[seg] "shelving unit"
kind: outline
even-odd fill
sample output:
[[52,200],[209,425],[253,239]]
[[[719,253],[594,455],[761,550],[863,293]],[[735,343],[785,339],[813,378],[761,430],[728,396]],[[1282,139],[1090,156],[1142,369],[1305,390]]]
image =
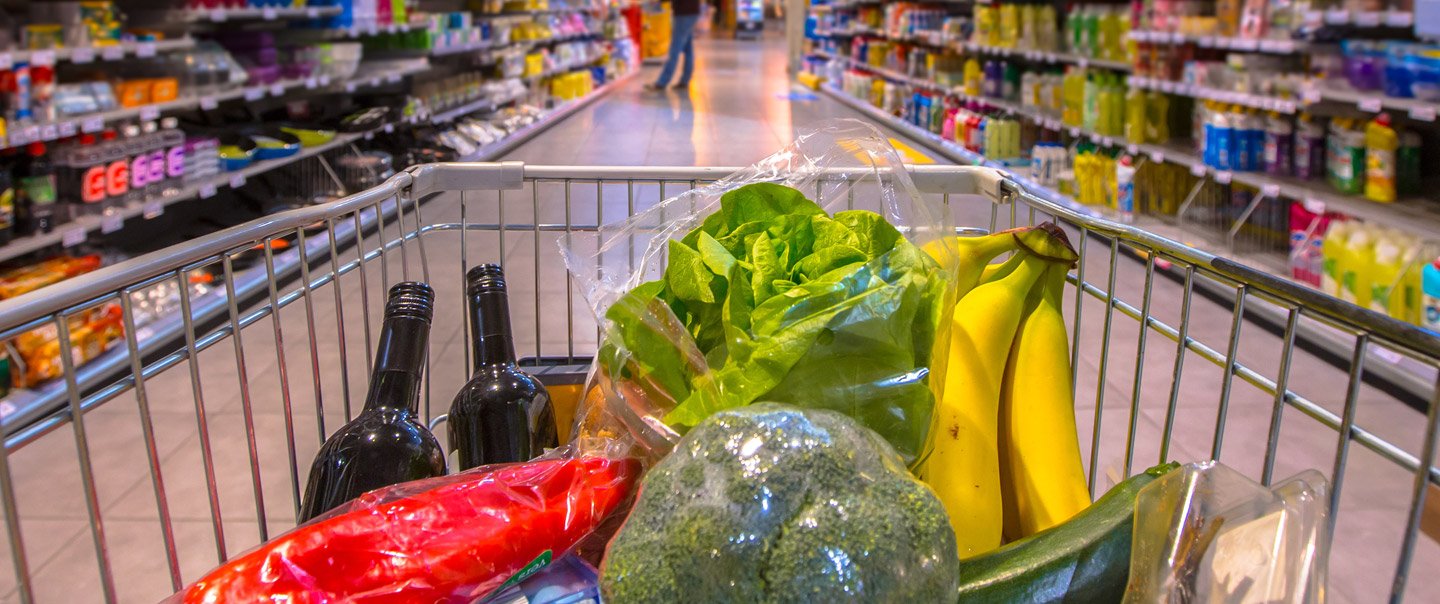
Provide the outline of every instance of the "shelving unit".
[[231,21],[265,21],[311,19],[341,15],[342,9],[338,6],[317,6],[300,8],[284,7],[253,7],[196,9],[179,11],[183,20],[190,22],[208,22],[221,23]]
[[53,65],[59,62],[69,62],[77,64],[120,60],[127,57],[146,58],[162,53],[192,48],[195,43],[193,39],[186,37],[178,39],[151,41],[125,41],[111,45],[71,47],[42,50],[21,50],[0,52],[0,68],[7,69],[16,63],[23,62],[44,65]]

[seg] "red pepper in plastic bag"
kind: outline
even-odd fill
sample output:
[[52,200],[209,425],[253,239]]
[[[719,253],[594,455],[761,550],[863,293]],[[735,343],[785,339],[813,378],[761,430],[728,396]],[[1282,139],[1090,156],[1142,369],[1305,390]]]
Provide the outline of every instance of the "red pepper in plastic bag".
[[[412,493],[414,486],[424,487],[429,480],[373,491],[335,512],[295,529],[219,567],[183,592],[184,603],[279,601],[294,603],[347,601],[382,602],[469,602],[498,588],[518,572],[536,570],[552,556],[558,557],[591,531],[624,501],[640,468],[635,460],[585,456],[570,459],[548,459],[493,467],[432,480],[443,485]],[[404,496],[393,498],[397,488]]]

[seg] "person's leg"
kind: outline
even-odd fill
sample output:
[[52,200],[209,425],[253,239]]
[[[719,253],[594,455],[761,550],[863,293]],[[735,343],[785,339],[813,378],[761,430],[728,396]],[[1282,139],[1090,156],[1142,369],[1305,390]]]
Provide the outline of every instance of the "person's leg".
[[684,47],[684,52],[685,56],[681,73],[677,86],[682,88],[688,87],[694,70],[694,62],[695,54],[693,41],[695,32],[696,25],[698,24],[699,16],[688,17],[692,22],[685,40]]
[[658,78],[651,86],[657,88],[663,88],[667,86],[674,73],[680,54],[685,48],[685,44],[691,35],[696,19],[692,16],[675,16],[672,21],[672,34],[667,59]]

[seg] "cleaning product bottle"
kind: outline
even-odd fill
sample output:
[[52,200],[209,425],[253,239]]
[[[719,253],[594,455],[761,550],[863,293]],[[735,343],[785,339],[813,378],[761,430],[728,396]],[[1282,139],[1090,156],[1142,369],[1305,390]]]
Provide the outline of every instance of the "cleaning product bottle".
[[1347,239],[1340,267],[1340,287],[1339,298],[1362,307],[1369,307],[1374,269],[1374,239],[1368,226],[1363,224],[1352,228]]
[[1293,167],[1295,177],[1302,179],[1310,179],[1317,178],[1324,173],[1325,147],[1325,131],[1323,125],[1317,122],[1308,113],[1300,113],[1297,122],[1297,130],[1294,140]]
[[1083,71],[1074,66],[1067,66],[1062,81],[1062,122],[1068,126],[1081,126],[1083,122],[1083,111],[1086,85]]
[[1322,261],[1321,280],[1321,290],[1328,295],[1340,297],[1341,266],[1351,226],[1350,222],[1338,220],[1332,220],[1329,224],[1322,241],[1321,248]]
[[962,74],[964,93],[972,97],[981,95],[981,90],[983,78],[983,71],[980,63],[976,58],[972,56],[964,64]]
[[1136,170],[1131,157],[1127,154],[1120,157],[1116,164],[1115,180],[1117,189],[1116,206],[1121,222],[1127,224],[1133,223],[1135,207],[1135,186],[1134,182]]
[[1399,146],[1399,136],[1391,126],[1391,119],[1387,113],[1380,113],[1367,124],[1365,131],[1365,160],[1364,193],[1369,200],[1380,202],[1393,202],[1396,198],[1396,157]]
[[1271,111],[1266,122],[1264,149],[1264,171],[1270,175],[1289,176],[1292,172],[1293,144],[1294,140],[1292,127],[1290,121],[1278,113]]
[[1235,140],[1236,127],[1232,122],[1233,114],[1224,106],[1217,105],[1212,117],[1214,130],[1213,137],[1210,141],[1215,146],[1214,161],[1212,167],[1222,170],[1231,170],[1235,168],[1234,161],[1236,147]]
[[1418,133],[1407,131],[1401,134],[1400,143],[1396,161],[1396,192],[1399,197],[1418,195],[1420,191],[1421,171],[1421,152],[1422,140]]
[[1365,133],[1357,127],[1354,121],[1347,121],[1340,133],[1339,152],[1336,163],[1336,188],[1342,192],[1349,194],[1359,194],[1364,190],[1366,158]]
[[1394,317],[1403,319],[1405,313],[1403,299],[1403,295],[1399,295],[1403,267],[1402,249],[1397,244],[1396,238],[1387,233],[1380,233],[1374,245],[1372,272],[1370,279],[1370,299],[1368,307],[1372,310]]
[[1082,114],[1082,124],[1084,128],[1094,130],[1099,119],[1100,101],[1100,75],[1094,72],[1086,72],[1084,79]]
[[1128,142],[1135,144],[1142,144],[1146,142],[1147,124],[1147,92],[1138,88],[1131,88],[1125,96],[1125,137]]
[[1169,142],[1170,138],[1169,122],[1170,118],[1170,99],[1168,95],[1158,91],[1149,91],[1145,97],[1146,114],[1145,119],[1145,140],[1151,143],[1162,144]]
[[1420,325],[1433,331],[1440,331],[1440,258],[1426,264],[1422,274],[1423,314]]

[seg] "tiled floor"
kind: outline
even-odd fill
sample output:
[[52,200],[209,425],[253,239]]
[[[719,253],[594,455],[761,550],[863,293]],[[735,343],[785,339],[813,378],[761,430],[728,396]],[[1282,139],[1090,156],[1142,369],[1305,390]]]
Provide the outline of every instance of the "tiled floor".
[[[229,339],[199,354],[197,387],[184,363],[145,382],[156,438],[155,448],[181,581],[193,581],[224,554],[232,556],[261,541],[260,517],[272,536],[293,525],[297,492],[324,430],[333,430],[346,418],[345,403],[362,404],[369,337],[357,273],[312,295],[313,315],[296,303],[242,331],[243,376]],[[760,43],[713,39],[699,44],[698,74],[689,93],[646,94],[637,79],[515,151],[508,159],[548,165],[739,166],[762,158],[790,141],[798,128],[853,113],[829,99],[791,100],[779,39]],[[565,235],[527,226],[532,223],[573,224],[614,221],[630,210],[626,193],[632,190],[641,208],[661,197],[655,183],[607,184],[553,182],[499,198],[490,193],[445,194],[424,206],[426,223],[497,223],[528,225],[504,235],[479,231],[439,231],[425,235],[426,267],[439,299],[431,344],[432,407],[439,413],[466,376],[460,282],[462,266],[501,259],[510,269],[513,319],[522,355],[593,351],[596,330],[577,288],[569,286],[556,247]],[[1176,343],[1151,330],[1140,355],[1137,322],[1117,311],[1107,339],[1104,302],[1088,297],[1081,307],[1077,396],[1083,450],[1099,436],[1096,483],[1102,490],[1124,473],[1129,431],[1135,430],[1132,471],[1159,460],[1176,363]],[[173,591],[155,486],[135,394],[128,392],[85,417],[109,568],[119,601],[152,602]],[[66,426],[11,455],[27,563],[39,602],[84,602],[101,600],[95,540],[90,529],[73,430]],[[1333,602],[1373,602],[1388,594],[1414,477],[1361,446],[1351,444],[1330,571]],[[1185,354],[1167,458],[1188,462],[1213,456],[1223,371],[1193,350]],[[1258,478],[1267,448],[1273,397],[1237,377],[1230,395],[1219,459]],[[1310,467],[1330,475],[1336,456],[1336,433],[1291,407],[1283,415],[1275,462],[1278,479]],[[1357,425],[1414,454],[1423,435],[1425,417],[1366,385],[1358,396]],[[1295,353],[1290,387],[1337,415],[1343,408],[1346,374],[1306,353]],[[1196,296],[1190,308],[1189,338],[1224,354],[1232,308]],[[1242,363],[1273,379],[1279,364],[1280,338],[1249,323],[1242,325],[1237,355]],[[1407,590],[1409,601],[1440,601],[1440,545],[1421,537]],[[1180,316],[1183,289],[1172,280],[1154,279],[1151,310],[1156,319],[1174,325]],[[1116,264],[1116,297],[1139,308],[1145,285],[1143,264],[1122,257]],[[1105,243],[1093,239],[1085,244],[1087,280],[1105,288],[1111,259]],[[383,287],[373,261],[367,268],[370,324],[377,326]],[[986,225],[990,214],[984,204],[955,202],[959,223]],[[19,601],[13,575],[0,571],[0,601]],[[418,248],[410,243],[409,277],[421,276]],[[391,280],[402,275],[398,253],[389,255]],[[0,569],[11,568],[10,548],[0,548]],[[591,235],[580,232],[569,240],[579,249]],[[337,306],[331,287],[340,288],[343,307]],[[192,388],[204,395],[201,415]],[[207,464],[216,488],[206,488]],[[1065,308],[1075,323],[1072,297]]]

